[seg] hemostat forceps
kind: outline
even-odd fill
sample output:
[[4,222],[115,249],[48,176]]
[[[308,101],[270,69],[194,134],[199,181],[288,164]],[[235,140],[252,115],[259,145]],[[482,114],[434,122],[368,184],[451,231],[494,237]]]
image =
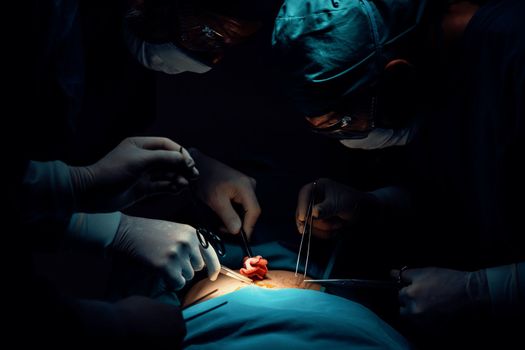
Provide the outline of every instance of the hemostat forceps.
[[306,252],[306,256],[304,268],[304,272],[303,279],[306,278],[309,259],[310,248],[312,231],[313,217],[313,208],[315,204],[317,181],[314,181],[310,190],[309,201],[305,217],[301,240],[299,248],[295,272],[296,277],[298,272],[302,252],[305,235],[308,235]]

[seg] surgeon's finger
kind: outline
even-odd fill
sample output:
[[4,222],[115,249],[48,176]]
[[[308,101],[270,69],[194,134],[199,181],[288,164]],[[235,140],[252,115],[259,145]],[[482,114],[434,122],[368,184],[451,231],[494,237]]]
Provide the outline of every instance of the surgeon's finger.
[[259,204],[254,190],[255,186],[255,180],[250,178],[250,183],[249,185],[239,189],[238,196],[234,199],[237,203],[241,204],[245,211],[243,219],[243,227],[249,239],[253,231],[255,225],[261,213],[261,209]]
[[188,176],[192,179],[193,179],[197,178],[200,174],[196,166],[195,162],[186,148],[180,147],[180,151],[185,159],[190,159],[192,160],[186,163],[187,165],[190,169],[189,175]]
[[205,265],[205,263],[202,255],[200,249],[201,246],[199,242],[198,244],[192,245],[190,249],[189,257],[191,265],[194,270],[195,271],[199,271],[203,269]]
[[195,162],[187,150],[177,143],[167,138],[161,137],[135,137],[127,139],[138,147],[144,150],[143,156],[148,164],[153,165],[159,165],[178,164],[182,162],[198,175],[198,173],[195,168]]
[[399,293],[400,315],[405,316],[407,316],[410,312],[409,306],[411,303],[411,298],[409,297],[407,289],[409,287],[403,287],[399,292]]
[[338,208],[337,208],[333,199],[326,196],[325,196],[324,200],[321,202],[313,206],[312,212],[312,216],[316,218],[322,219],[331,217],[337,215]]
[[400,307],[400,315],[404,317],[408,317],[413,318],[420,316],[420,312],[417,310],[417,306],[415,301],[413,300],[408,300],[404,305]]
[[302,233],[304,226],[308,209],[308,207],[310,200],[311,187],[312,189],[313,184],[311,183],[302,187],[298,195],[298,199],[296,211],[296,221],[297,227],[299,232]]
[[167,278],[167,284],[175,290],[179,290],[183,288],[186,282],[185,278],[182,276],[182,272],[180,264],[176,263],[170,263],[166,272]]
[[394,269],[390,271],[390,277],[397,281],[402,282],[405,284],[409,284],[412,283],[413,279],[413,271],[417,269],[406,269],[406,267],[402,268],[404,269]]
[[390,277],[395,280],[397,281],[400,280],[400,270],[398,269],[392,269],[390,272]]
[[312,234],[316,237],[322,239],[329,239],[334,238],[337,232],[336,230],[326,230],[318,229],[314,227],[312,230]]
[[155,170],[157,171],[151,171],[147,176],[151,182],[162,181],[169,181],[176,185],[180,187],[184,187],[189,185],[189,179],[194,179],[195,177],[191,170],[185,169],[189,171],[181,171],[184,173],[179,172],[167,171]]
[[217,196],[208,204],[211,208],[219,217],[230,233],[234,234],[238,234],[240,230],[241,226],[241,220],[238,214],[233,207],[229,197],[222,195]]
[[185,169],[186,172],[194,171],[195,163],[192,158],[188,158],[183,155],[179,151],[163,150],[142,150],[140,155],[143,162],[147,169]]
[[128,139],[129,141],[133,143],[140,148],[147,150],[161,150],[178,151],[182,146],[168,138],[162,137],[133,137]]
[[421,269],[418,268],[408,269],[405,267],[399,271],[399,280],[408,284],[412,283],[417,277],[420,273]]
[[332,218],[330,219],[313,219],[312,222],[313,227],[320,230],[329,231],[333,231],[341,229],[344,225],[342,221],[337,218]]
[[215,251],[210,244],[206,249],[200,246],[200,250],[205,263],[207,267],[208,276],[211,281],[215,281],[219,275],[221,266],[217,255]]
[[172,182],[168,180],[158,180],[152,181],[148,179],[141,179],[137,185],[130,190],[135,194],[135,198],[139,199],[146,196],[159,193],[168,192],[172,192]]
[[191,280],[194,276],[194,270],[190,260],[190,256],[188,255],[180,258],[178,262],[180,264],[182,277],[187,281]]

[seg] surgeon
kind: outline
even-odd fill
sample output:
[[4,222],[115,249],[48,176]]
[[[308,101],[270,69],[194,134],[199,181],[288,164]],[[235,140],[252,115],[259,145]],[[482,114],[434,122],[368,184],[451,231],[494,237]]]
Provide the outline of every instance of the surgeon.
[[[85,250],[109,256],[125,255],[141,263],[162,277],[170,290],[180,290],[193,276],[195,272],[207,268],[211,280],[215,279],[219,270],[219,263],[213,248],[202,249],[191,226],[178,223],[130,216],[119,212],[142,199],[160,193],[177,193],[191,184],[197,196],[212,208],[222,220],[226,231],[238,234],[243,224],[247,235],[251,233],[260,212],[255,193],[255,180],[234,170],[194,149],[187,149],[169,139],[154,137],[132,137],[126,139],[95,163],[76,164],[63,162],[46,146],[53,145],[67,151],[69,144],[51,136],[55,124],[73,134],[78,128],[78,113],[87,106],[85,88],[91,77],[85,75],[89,64],[82,30],[87,29],[82,17],[86,4],[73,1],[38,1],[31,13],[37,17],[31,24],[38,47],[31,47],[32,65],[27,68],[30,73],[26,83],[26,103],[18,106],[17,113],[9,130],[17,139],[19,146],[8,152],[9,163],[14,167],[9,173],[8,221],[13,221],[19,228],[13,236],[15,249],[20,252],[17,257],[19,270],[11,281],[14,308],[5,312],[16,328],[55,339],[61,334],[84,336],[103,335],[122,337],[161,335],[171,338],[175,348],[185,334],[185,327],[178,308],[149,298],[133,297],[113,303],[72,299],[62,295],[34,274],[31,252],[40,249],[39,243],[55,247],[61,242],[71,243]],[[235,203],[245,210],[240,216],[234,208]],[[91,138],[102,137],[105,130],[101,130]]]
[[[296,218],[299,230],[304,229],[309,200],[314,192],[317,200],[313,208],[313,234],[326,237],[356,221],[374,223],[401,209],[413,213],[417,236],[397,236],[399,242],[419,258],[419,263],[447,266],[393,271],[394,276],[407,285],[399,293],[402,315],[429,330],[439,324],[441,331],[455,323],[444,321],[463,313],[474,314],[473,319],[491,319],[508,327],[516,316],[523,321],[525,268],[523,242],[523,224],[519,217],[519,199],[524,196],[519,155],[523,153],[524,119],[525,48],[519,34],[523,32],[524,3],[520,1],[467,2],[385,1],[309,1],[289,0],[284,2],[275,22],[273,43],[283,67],[290,90],[312,131],[337,139],[348,148],[369,150],[408,145],[412,148],[413,161],[399,166],[407,168],[406,186],[386,187],[372,192],[364,192],[328,179],[306,186],[300,191]],[[467,328],[458,321],[459,334],[467,340]],[[503,336],[513,335],[507,327]],[[478,330],[478,336],[469,340],[483,339]],[[391,231],[388,235],[398,235],[400,231]]]

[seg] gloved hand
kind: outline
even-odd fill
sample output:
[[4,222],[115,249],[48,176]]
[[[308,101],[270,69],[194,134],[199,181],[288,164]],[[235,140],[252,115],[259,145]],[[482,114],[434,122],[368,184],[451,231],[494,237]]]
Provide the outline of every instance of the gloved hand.
[[176,290],[181,289],[190,280],[194,277],[194,272],[202,270],[206,264],[209,279],[213,281],[219,276],[220,264],[216,252],[210,244],[205,250],[199,242],[194,228],[187,225],[164,221],[122,215],[121,221],[114,240],[109,247],[111,251],[122,253],[143,262],[159,271],[169,286]]
[[158,193],[175,193],[188,184],[188,180],[199,175],[192,158],[186,150],[176,143],[166,138],[156,137],[135,137],[125,139],[113,150],[98,162],[90,166],[82,167],[69,167],[75,200],[75,210],[79,212],[107,212],[120,210],[146,196]]
[[[373,194],[359,191],[329,179],[322,178],[317,181],[315,189],[315,204],[312,211],[313,218],[312,233],[319,238],[329,238],[334,235],[336,231],[340,229],[348,223],[353,222],[359,218],[360,211],[365,207],[369,210],[379,206],[378,200]],[[300,233],[303,233],[313,182],[302,187],[299,193],[296,214],[296,224]]]
[[231,202],[241,204],[245,211],[242,223],[242,227],[249,238],[261,211],[255,192],[256,183],[255,179],[247,176],[231,168],[226,165],[203,154],[195,149],[190,149],[190,152],[194,158],[200,170],[201,174],[195,184],[195,190],[200,199],[210,207],[220,218],[224,224],[228,232],[235,234],[240,233],[241,223],[241,219],[233,207]]
[[442,268],[431,267],[425,268],[407,269],[400,274],[399,270],[394,270],[390,273],[394,278],[398,278],[408,285],[399,291],[400,315],[420,319],[425,321],[434,320],[440,320],[442,316],[448,316],[457,312],[475,308],[479,308],[490,303],[488,284],[485,270],[470,272],[460,271]]

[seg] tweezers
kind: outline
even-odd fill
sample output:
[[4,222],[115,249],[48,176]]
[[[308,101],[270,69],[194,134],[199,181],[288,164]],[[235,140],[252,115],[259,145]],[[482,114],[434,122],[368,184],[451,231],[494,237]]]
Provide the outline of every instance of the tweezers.
[[310,197],[305,218],[305,223],[303,229],[301,240],[298,253],[295,271],[295,276],[297,276],[302,252],[303,243],[306,232],[308,227],[308,238],[306,256],[303,279],[307,276],[307,271],[309,259],[310,247],[312,231],[313,217],[313,207],[315,204],[315,200],[317,181],[315,181],[312,185],[310,192]]
[[237,280],[248,284],[252,284],[253,282],[251,279],[236,272],[222,265],[221,266],[220,273],[224,275]]
[[315,283],[320,284],[325,286],[329,285],[343,287],[362,287],[385,288],[401,288],[405,285],[397,281],[380,280],[354,279],[311,279],[307,280],[304,280],[304,282],[309,283]]

